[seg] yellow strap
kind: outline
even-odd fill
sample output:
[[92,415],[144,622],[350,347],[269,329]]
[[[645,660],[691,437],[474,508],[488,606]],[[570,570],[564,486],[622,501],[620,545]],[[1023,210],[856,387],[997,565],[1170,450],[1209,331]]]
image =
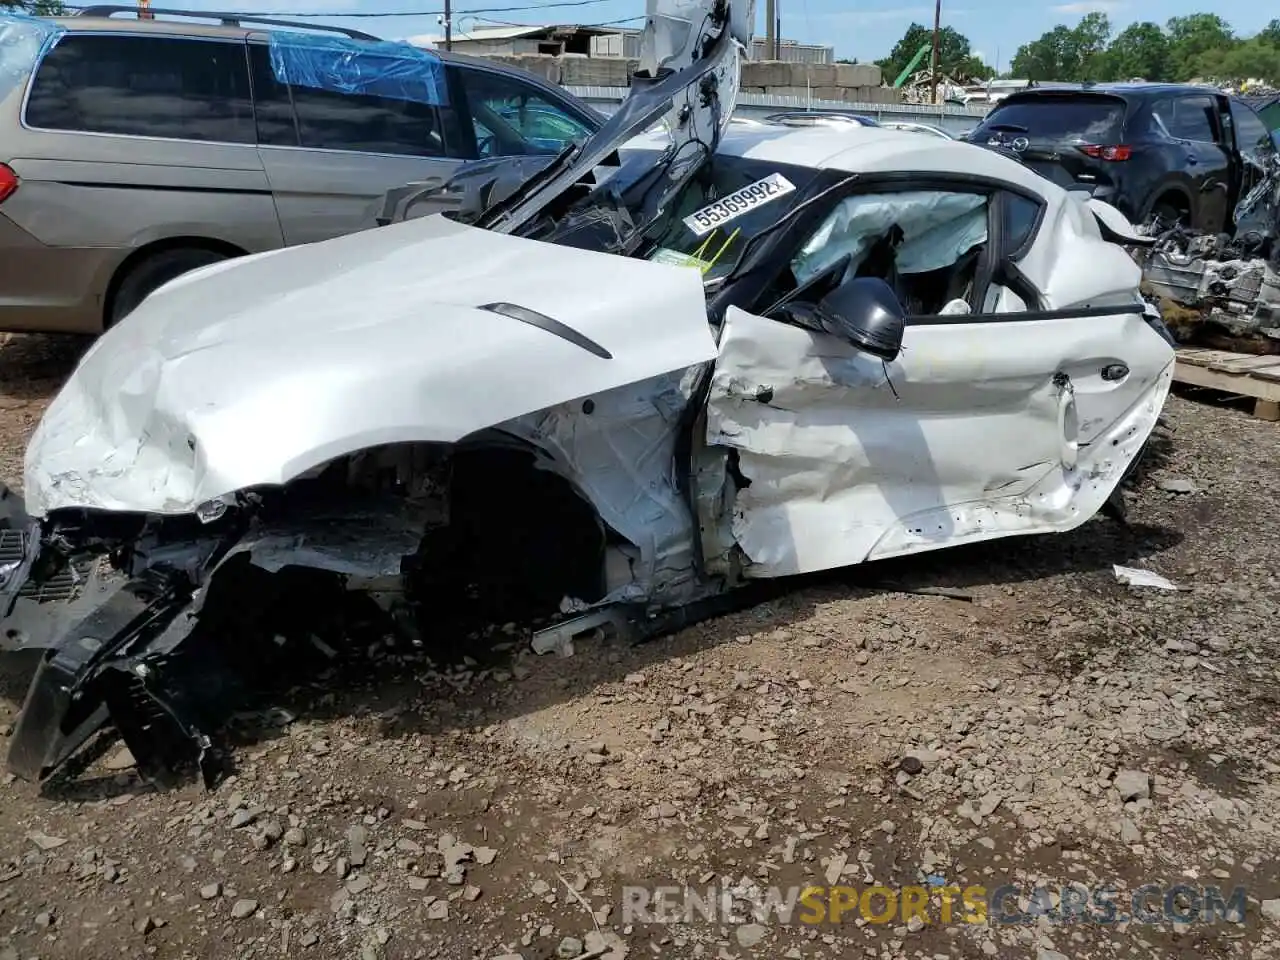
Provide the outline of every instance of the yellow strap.
[[714,266],[740,233],[740,227],[734,230],[719,249],[711,260],[701,269],[704,275]]

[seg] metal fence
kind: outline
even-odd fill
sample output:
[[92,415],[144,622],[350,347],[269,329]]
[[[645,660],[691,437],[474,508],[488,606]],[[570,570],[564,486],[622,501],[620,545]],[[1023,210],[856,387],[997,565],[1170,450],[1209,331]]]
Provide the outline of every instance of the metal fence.
[[[896,120],[931,124],[954,134],[960,134],[973,128],[988,112],[990,105],[969,107],[945,104],[940,105],[855,103],[812,99],[806,97],[748,93],[739,93],[735,116],[760,119],[772,113],[808,109],[828,111],[836,110],[873,117],[878,120]],[[615,111],[629,91],[625,87],[568,86],[567,90],[607,115]]]

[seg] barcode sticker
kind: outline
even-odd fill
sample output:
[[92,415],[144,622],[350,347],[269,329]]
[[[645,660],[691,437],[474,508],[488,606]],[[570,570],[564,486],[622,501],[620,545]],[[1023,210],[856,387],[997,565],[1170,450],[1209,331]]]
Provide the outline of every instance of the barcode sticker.
[[737,190],[684,218],[683,222],[695,236],[701,237],[718,227],[758,207],[795,190],[795,186],[782,175],[775,173]]

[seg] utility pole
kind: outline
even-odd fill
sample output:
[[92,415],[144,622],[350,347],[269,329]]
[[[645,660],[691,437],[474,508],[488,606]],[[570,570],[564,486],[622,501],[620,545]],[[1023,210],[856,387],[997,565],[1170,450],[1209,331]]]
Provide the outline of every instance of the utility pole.
[[781,47],[780,4],[779,0],[772,0],[774,11],[774,43],[773,56],[774,60],[781,60]]
[[450,0],[444,0],[444,14],[445,48],[448,52],[452,50],[452,31],[451,4]]
[[766,56],[774,60],[778,59],[776,28],[776,0],[766,0],[766,42],[765,46]]
[[931,102],[937,105],[937,91],[939,75],[940,20],[941,8],[941,0],[935,0],[935,15],[932,45],[931,94]]

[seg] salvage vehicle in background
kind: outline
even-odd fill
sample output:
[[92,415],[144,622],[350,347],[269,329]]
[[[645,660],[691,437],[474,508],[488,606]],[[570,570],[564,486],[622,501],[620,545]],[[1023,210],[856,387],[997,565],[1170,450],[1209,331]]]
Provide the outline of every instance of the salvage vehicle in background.
[[933,125],[910,121],[886,120],[881,120],[880,125],[888,129],[892,129],[919,133],[944,139],[957,139],[952,134],[941,128]]
[[153,290],[189,270],[231,257],[329,238],[360,229],[369,203],[390,188],[415,178],[448,175],[459,163],[480,157],[556,153],[597,129],[603,118],[554,84],[490,61],[425,51],[350,31],[228,14],[220,26],[163,17],[210,17],[209,13],[155,10],[156,20],[120,19],[111,14],[137,11],[131,6],[90,8],[77,16],[46,20],[0,13],[0,330],[97,333],[124,317]]
[[1276,148],[1265,125],[1247,103],[1205,87],[1169,84],[1091,84],[1078,89],[1032,89],[1004,98],[966,138],[970,142],[993,145],[1014,151],[1031,168],[1068,189],[1082,190],[1115,206],[1133,222],[1145,224],[1157,218],[1166,225],[1183,224],[1206,234],[1232,230],[1232,210],[1264,177]]
[[860,127],[873,127],[880,125],[875,118],[860,114],[835,110],[803,110],[774,113],[765,117],[765,122],[791,126]]
[[211,734],[229,707],[227,674],[268,675],[317,648],[332,648],[378,611],[392,624],[464,645],[486,625],[510,623],[547,651],[602,627],[644,636],[741,603],[751,583],[999,538],[1079,527],[1108,502],[1156,423],[1169,387],[1174,355],[1139,288],[1139,269],[1120,244],[1142,241],[1116,209],[1066,192],[1016,162],[972,145],[891,130],[730,124],[754,9],[722,0],[651,0],[633,92],[594,136],[511,182],[512,162],[486,161],[441,190],[453,212],[213,265],[168,283],[95,343],[46,412],[27,449],[23,497],[0,491],[10,550],[0,561],[0,638],[44,652],[11,743],[10,766],[24,777],[44,779],[107,721],[117,726],[143,771],[155,774],[192,755],[211,782],[220,768]]

